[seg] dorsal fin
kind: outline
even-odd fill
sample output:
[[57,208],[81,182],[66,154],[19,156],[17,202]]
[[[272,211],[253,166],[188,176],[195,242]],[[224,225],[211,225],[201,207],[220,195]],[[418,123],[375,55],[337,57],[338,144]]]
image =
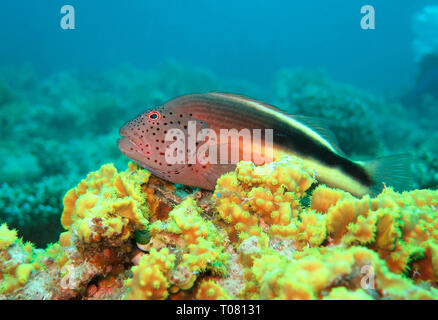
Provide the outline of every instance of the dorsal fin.
[[284,114],[298,121],[307,126],[316,132],[320,135],[327,140],[339,154],[344,156],[345,154],[340,147],[336,137],[333,132],[329,128],[329,124],[327,120],[321,118],[305,116]]
[[274,110],[278,112],[283,112],[283,111],[276,107],[259,101],[253,98],[237,94],[230,93],[214,92],[209,92],[212,94],[221,95],[229,97],[236,98],[247,101],[256,103],[270,109]]

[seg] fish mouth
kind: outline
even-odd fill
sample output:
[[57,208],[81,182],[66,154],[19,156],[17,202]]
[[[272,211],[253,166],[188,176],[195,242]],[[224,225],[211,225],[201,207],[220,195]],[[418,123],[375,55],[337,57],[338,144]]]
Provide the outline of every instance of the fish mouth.
[[137,153],[141,153],[141,149],[131,140],[128,138],[124,137],[119,139],[118,138],[117,143],[118,147],[122,153],[129,157],[132,157],[130,156]]
[[117,140],[117,144],[119,149],[124,155],[137,163],[144,168],[148,169],[152,169],[160,172],[160,168],[157,168],[149,164],[145,163],[143,157],[144,159],[145,155],[139,146],[133,141],[127,137],[123,137],[123,134],[121,138]]
[[119,130],[119,134],[122,138],[118,139],[117,144],[121,152],[130,158],[134,155],[138,156],[144,154],[141,148],[130,138],[129,134],[126,129],[126,126],[124,126]]

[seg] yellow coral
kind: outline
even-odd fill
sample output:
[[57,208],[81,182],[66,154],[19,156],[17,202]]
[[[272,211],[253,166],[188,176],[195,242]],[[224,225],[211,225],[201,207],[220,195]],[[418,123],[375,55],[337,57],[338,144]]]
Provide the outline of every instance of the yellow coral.
[[[85,257],[88,263],[102,260],[109,261],[99,272],[110,272],[123,277],[129,256],[114,257],[125,250],[116,251],[120,247],[131,249],[129,238],[136,229],[147,229],[149,242],[145,247],[149,254],[136,252],[133,260],[132,277],[125,282],[127,299],[241,299],[437,299],[438,261],[438,191],[420,190],[398,193],[387,187],[375,198],[368,196],[358,199],[346,192],[320,185],[308,196],[309,189],[314,180],[311,169],[305,167],[299,159],[292,157],[283,157],[275,162],[258,167],[249,162],[240,162],[234,171],[221,176],[209,203],[206,192],[200,192],[188,197],[173,209],[167,208],[165,214],[155,214],[150,217],[149,202],[158,212],[162,194],[175,196],[173,186],[152,180],[148,183],[149,173],[131,162],[127,171],[118,173],[113,165],[104,165],[100,170],[91,173],[81,183],[65,195],[62,222],[67,231],[61,234],[59,243],[49,246],[44,252],[16,239],[16,232],[8,230],[5,224],[0,227],[0,250],[0,281],[0,294],[10,294],[32,282],[37,274],[32,271],[47,272],[51,266],[72,267],[78,256],[77,248],[98,248]],[[169,188],[155,194],[154,188]],[[99,240],[112,247],[96,245]]]
[[65,264],[67,264],[69,260],[67,255],[65,251],[59,243],[55,243],[53,244],[49,244],[43,253],[38,253],[35,260],[40,261],[46,258],[49,258],[57,264],[58,268],[62,268]]
[[150,225],[150,230],[151,234],[164,231],[180,235],[182,235],[184,240],[187,245],[198,243],[198,240],[208,238],[212,240],[217,245],[221,243],[223,239],[222,239],[213,223],[202,218],[201,213],[202,210],[198,207],[195,201],[191,197],[187,197],[184,201],[173,209],[168,215],[165,225],[161,224],[161,220]]
[[217,210],[220,216],[230,227],[231,238],[242,241],[253,235],[261,234],[262,230],[268,231],[268,226],[288,226],[297,215],[300,208],[300,200],[314,181],[310,169],[306,168],[301,160],[293,157],[285,156],[275,162],[258,167],[251,163],[243,161],[238,164],[235,172],[227,174],[218,179],[216,188],[212,198],[216,205]]
[[286,239],[294,239],[303,247],[312,246],[310,247],[319,246],[326,238],[326,228],[325,224],[326,216],[319,214],[311,210],[304,211],[299,215],[300,219],[295,219],[287,226],[275,225],[271,226],[270,235],[282,237]]
[[21,288],[26,284],[30,277],[32,272],[39,269],[40,265],[34,255],[34,246],[30,243],[25,243],[21,240],[15,240],[16,245],[5,250],[0,251],[0,294],[12,293],[13,291]]
[[177,267],[177,271],[174,275],[174,283],[180,288],[185,290],[191,288],[197,278],[196,275],[210,269],[214,274],[223,274],[228,254],[224,252],[224,237],[214,225],[211,221],[205,220],[201,215],[201,210],[197,205],[193,198],[189,197],[176,207],[169,213],[168,218],[165,222],[158,221],[150,225],[149,233],[153,236],[164,232],[172,234],[182,237],[184,244],[184,248],[178,248],[182,251],[181,262]]
[[148,171],[139,168],[131,163],[126,171],[119,173],[111,163],[103,166],[97,171],[90,173],[77,187],[68,191],[64,198],[64,209],[61,220],[63,227],[68,230],[68,234],[64,234],[61,240],[63,244],[68,244],[71,232],[78,236],[82,242],[96,242],[106,239],[111,241],[124,240],[131,236],[133,229],[143,229],[146,225],[149,212],[146,202],[146,196],[142,193],[141,185],[147,182],[150,175]]
[[30,263],[23,263],[18,265],[15,269],[15,271],[10,274],[3,274],[3,281],[0,281],[0,293],[9,293],[23,286],[28,280],[31,273],[35,268],[34,264]]
[[323,297],[323,300],[372,300],[374,299],[363,290],[364,289],[349,290],[344,287],[335,287],[337,288],[333,288],[330,292],[329,295]]
[[21,264],[17,267],[16,272],[16,277],[19,283],[22,285],[27,282],[28,279],[30,274],[34,269],[34,268],[33,264]]
[[[346,197],[338,201],[327,210],[327,231],[335,244],[341,242],[351,245],[357,244],[366,245],[376,249],[387,262],[391,271],[398,273],[408,270],[413,259],[417,259],[424,253],[429,254],[427,240],[438,244],[438,214],[434,207],[438,197],[437,192],[424,190],[399,193],[395,192],[390,188],[386,188],[380,195],[373,199],[366,196],[360,200]],[[437,280],[433,272],[423,272],[428,275],[428,280]],[[413,263],[417,269],[426,268],[420,264]]]
[[[433,299],[438,293],[437,289],[428,289],[417,286],[410,280],[396,274],[389,272],[383,260],[380,259],[376,253],[368,249],[359,247],[353,247],[348,249],[336,248],[329,250],[322,248],[307,249],[303,252],[295,253],[293,262],[271,250],[266,252],[254,261],[254,265],[251,270],[252,275],[260,288],[260,299],[313,299],[324,298],[333,286],[337,286],[337,279],[346,279],[343,284],[355,290],[362,289],[374,290],[377,296],[389,295],[397,299]],[[356,298],[368,298],[370,297],[356,294]],[[332,297],[340,292],[336,291],[331,294]]]
[[0,225],[0,250],[2,250],[6,249],[11,245],[17,240],[17,231],[13,229],[14,230],[9,230],[5,222],[4,224]]
[[168,249],[166,248],[159,251],[152,249],[149,255],[144,255],[141,259],[138,266],[132,267],[133,278],[127,280],[125,284],[129,288],[125,298],[131,300],[155,300],[168,298],[168,288],[170,284],[168,279],[171,271],[174,266],[175,259],[175,255],[170,253]]
[[220,285],[215,282],[211,280],[202,280],[197,290],[196,296],[196,299],[201,300],[230,300],[231,298],[228,294]]
[[335,205],[338,201],[350,198],[354,198],[350,194],[344,191],[337,189],[330,188],[324,185],[320,185],[313,191],[311,199],[311,208],[319,212],[326,213],[331,206]]
[[237,166],[236,170],[237,178],[244,187],[250,187],[262,185],[273,193],[279,188],[283,187],[289,191],[293,191],[302,196],[312,183],[313,179],[310,169],[305,167],[303,162],[297,158],[288,156],[284,156],[272,163],[257,167],[253,163],[244,161],[240,162]]

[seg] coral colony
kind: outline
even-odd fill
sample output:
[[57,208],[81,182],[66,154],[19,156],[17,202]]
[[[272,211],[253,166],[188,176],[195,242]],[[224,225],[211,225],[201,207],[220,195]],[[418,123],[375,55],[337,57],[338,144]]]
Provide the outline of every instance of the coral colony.
[[197,191],[181,199],[175,186],[151,175],[148,171],[131,162],[127,169],[119,173],[112,164],[103,165],[98,171],[92,172],[75,187],[66,193],[61,221],[66,231],[60,234],[59,241],[42,250],[16,237],[18,233],[3,223],[0,228],[1,297],[60,299],[77,298],[102,299],[321,299],[438,299],[438,290],[434,285],[438,276],[438,191],[418,190],[399,193],[388,187],[374,199],[367,196],[359,199],[346,192],[319,185],[309,194],[318,177],[297,158],[285,157],[261,167],[248,162],[240,162],[235,171],[223,175],[217,182],[215,192]]

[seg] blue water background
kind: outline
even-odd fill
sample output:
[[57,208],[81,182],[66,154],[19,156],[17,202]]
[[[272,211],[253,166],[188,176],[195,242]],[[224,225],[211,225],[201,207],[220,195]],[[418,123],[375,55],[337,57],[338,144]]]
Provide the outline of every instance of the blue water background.
[[[419,11],[427,4],[436,4],[437,1],[418,0],[414,1],[320,0],[303,1],[229,0],[215,1],[209,0],[165,1],[137,0],[124,1],[108,0],[55,0],[33,1],[3,1],[0,5],[0,65],[19,65],[25,62],[32,63],[42,74],[70,68],[94,72],[123,63],[130,63],[137,67],[146,69],[153,68],[169,58],[195,66],[206,67],[219,76],[242,79],[262,85],[268,85],[278,68],[289,67],[322,68],[334,79],[381,91],[392,90],[408,85],[415,71],[411,44],[412,40],[411,23],[413,13]],[[62,30],[60,26],[60,8],[66,4],[74,5],[76,15],[76,30]],[[376,30],[361,30],[360,25],[361,15],[360,8],[367,3],[373,5],[376,11]]]

